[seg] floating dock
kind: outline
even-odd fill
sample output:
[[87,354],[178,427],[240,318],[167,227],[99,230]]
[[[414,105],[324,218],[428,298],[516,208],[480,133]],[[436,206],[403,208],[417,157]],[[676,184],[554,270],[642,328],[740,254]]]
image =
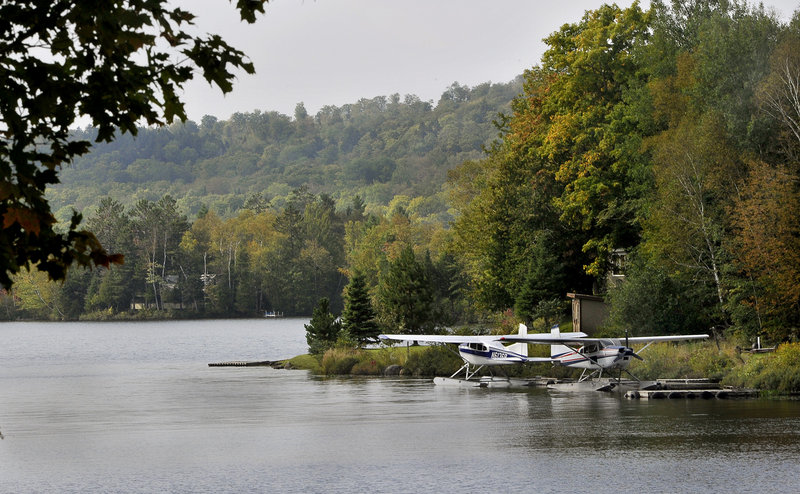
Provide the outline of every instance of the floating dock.
[[760,393],[756,390],[742,389],[712,389],[690,390],[651,390],[629,391],[625,394],[625,398],[634,399],[706,399],[753,398],[758,397]]
[[656,381],[656,385],[646,389],[630,390],[625,393],[625,397],[631,399],[719,399],[754,398],[760,396],[759,390],[749,389],[738,389],[730,387],[721,387],[718,382],[706,379],[665,379]]

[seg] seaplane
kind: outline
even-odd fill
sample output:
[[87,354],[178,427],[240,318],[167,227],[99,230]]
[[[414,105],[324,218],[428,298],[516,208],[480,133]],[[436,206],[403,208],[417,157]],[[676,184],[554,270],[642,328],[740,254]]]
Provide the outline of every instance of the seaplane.
[[[584,369],[576,382],[547,382],[549,388],[568,391],[575,390],[621,391],[627,388],[648,387],[627,370],[633,358],[643,360],[639,354],[652,344],[658,342],[707,339],[707,334],[664,336],[644,336],[616,338],[593,338],[582,332],[561,333],[559,325],[552,326],[550,333],[528,334],[525,324],[520,324],[518,334],[510,335],[463,336],[457,335],[409,335],[385,334],[378,336],[384,340],[446,344],[458,344],[458,353],[465,364],[448,378],[438,377],[434,379],[434,384],[488,387],[530,386],[507,378],[498,378],[492,375],[474,379],[477,373],[484,367],[488,367],[529,363],[550,363],[554,365]],[[551,357],[529,357],[528,344],[546,344],[551,346]],[[632,344],[646,344],[637,353],[632,349]],[[622,382],[623,371],[631,376],[633,381]],[[618,371],[616,378],[603,379],[603,372],[613,376],[614,371]],[[463,372],[464,380],[455,377]]]
[[[527,337],[536,342],[560,338],[576,339],[588,336],[581,332],[528,334],[526,325],[520,323],[517,335],[413,335],[385,334],[379,335],[379,339],[386,340],[440,344],[458,344],[458,354],[465,364],[448,378],[438,377],[434,379],[434,384],[486,387],[505,387],[523,385],[506,377],[484,376],[479,379],[474,379],[478,372],[485,367],[516,365],[532,362],[551,362],[551,358],[537,357],[529,357]],[[520,340],[507,345],[503,343],[511,337]],[[455,377],[464,372],[464,380]]]
[[[503,336],[499,341],[515,344],[547,344],[551,346],[551,355],[549,359],[545,358],[528,359],[535,362],[549,361],[555,365],[584,369],[576,383],[557,383],[548,387],[563,390],[578,390],[593,389],[603,391],[622,390],[624,383],[629,387],[642,387],[641,381],[627,370],[633,359],[644,360],[639,354],[654,343],[659,342],[706,339],[710,335],[704,334],[661,336],[644,336],[630,337],[626,334],[625,338],[592,338],[585,335],[577,336],[573,334],[560,333],[559,325],[554,325],[548,337],[544,338],[539,335],[513,335]],[[618,371],[615,379],[601,380],[604,372],[613,375],[613,371]],[[634,380],[626,383],[622,381],[622,372],[627,373]],[[637,353],[630,345],[645,344]]]

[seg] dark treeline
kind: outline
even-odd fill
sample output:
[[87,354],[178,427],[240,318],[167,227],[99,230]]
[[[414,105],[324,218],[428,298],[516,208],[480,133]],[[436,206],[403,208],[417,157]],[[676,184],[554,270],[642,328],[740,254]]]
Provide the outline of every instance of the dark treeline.
[[377,98],[342,107],[326,107],[312,118],[300,104],[293,117],[261,112],[143,132],[138,137],[100,146],[63,173],[64,184],[52,191],[53,203],[81,208],[103,244],[126,255],[126,265],[107,271],[75,271],[64,285],[48,285],[26,273],[3,300],[6,315],[66,318],[128,310],[133,302],[159,311],[176,309],[207,315],[256,315],[265,310],[308,315],[323,297],[334,312],[342,311],[342,290],[356,272],[362,275],[382,328],[418,332],[466,321],[506,315],[540,325],[562,309],[565,292],[602,294],[611,305],[610,329],[652,334],[714,331],[744,342],[763,335],[776,342],[797,337],[800,326],[800,147],[798,88],[800,84],[800,15],[785,25],[763,7],[736,1],[697,0],[668,3],[653,0],[650,10],[602,6],[549,36],[542,62],[508,85],[451,86],[435,106],[412,97]]
[[401,327],[410,332],[431,331],[472,317],[460,291],[465,286],[453,256],[445,247],[446,232],[441,223],[425,221],[397,202],[385,217],[367,213],[364,203],[358,196],[343,210],[337,210],[334,201],[326,194],[314,195],[303,186],[291,192],[283,209],[262,209],[258,203],[225,220],[212,211],[202,210],[192,223],[180,212],[175,200],[168,195],[155,202],[143,199],[128,209],[115,199],[105,197],[87,223],[107,249],[125,254],[125,264],[108,269],[73,270],[64,284],[48,282],[45,274],[35,271],[18,275],[12,292],[1,297],[3,317],[59,319],[138,317],[252,317],[275,311],[287,316],[311,314],[320,299],[330,300],[330,308],[338,314],[343,310],[342,293],[353,273],[361,273],[367,290],[375,295],[379,321],[385,327]]

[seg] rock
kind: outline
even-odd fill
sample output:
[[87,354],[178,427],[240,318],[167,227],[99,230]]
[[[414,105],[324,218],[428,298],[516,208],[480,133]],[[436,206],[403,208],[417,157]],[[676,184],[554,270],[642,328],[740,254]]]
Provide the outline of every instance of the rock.
[[396,365],[391,365],[385,368],[383,372],[384,377],[385,376],[395,376],[400,375],[403,368],[399,365],[394,364]]

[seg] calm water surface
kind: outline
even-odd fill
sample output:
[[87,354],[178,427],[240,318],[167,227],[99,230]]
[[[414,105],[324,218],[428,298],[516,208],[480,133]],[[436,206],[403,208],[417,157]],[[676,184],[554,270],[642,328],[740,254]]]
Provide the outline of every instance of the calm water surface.
[[7,323],[0,325],[0,449],[0,492],[584,492],[800,492],[800,403],[760,401],[630,401],[603,394],[556,394],[541,390],[525,391],[438,389],[429,380],[389,378],[320,379],[304,372],[262,368],[209,368],[207,363],[228,360],[275,360],[306,352],[303,319],[129,323]]

